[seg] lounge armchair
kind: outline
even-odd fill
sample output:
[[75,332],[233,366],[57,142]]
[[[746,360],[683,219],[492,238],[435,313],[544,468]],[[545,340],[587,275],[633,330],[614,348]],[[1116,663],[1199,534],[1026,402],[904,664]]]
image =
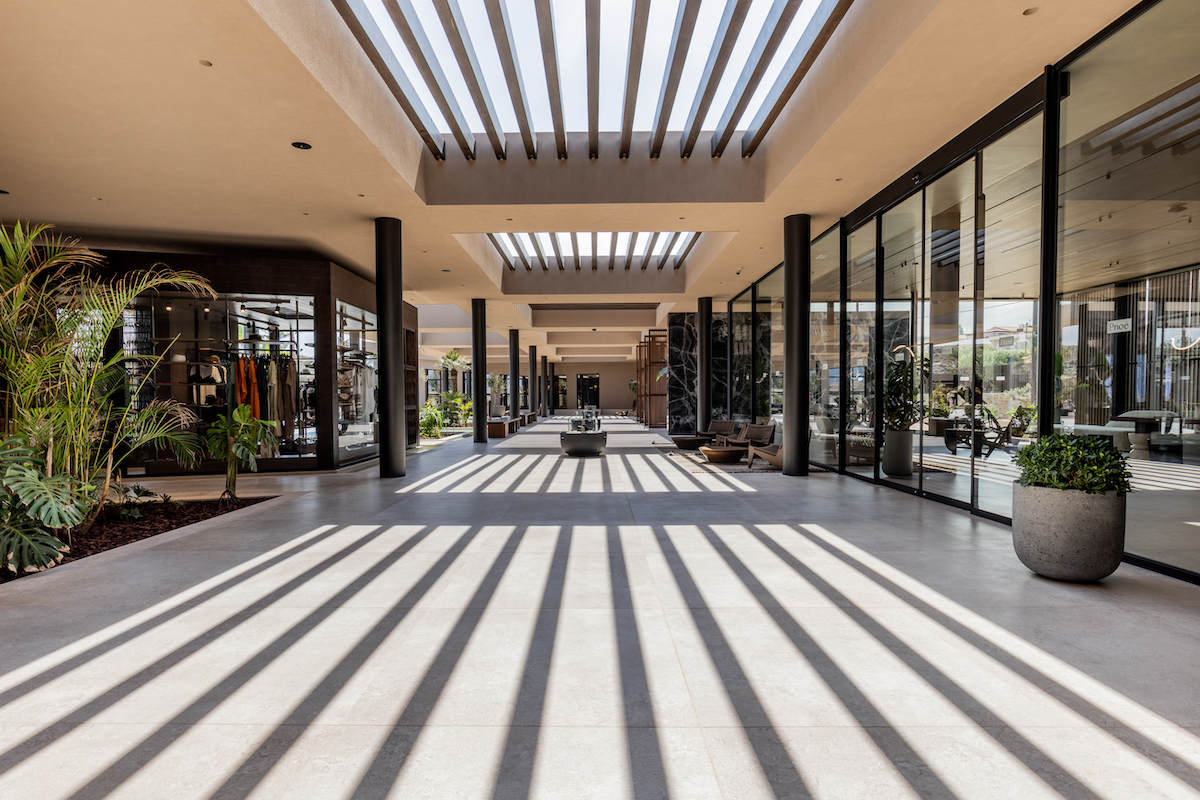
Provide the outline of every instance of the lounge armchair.
[[748,448],[748,452],[747,465],[752,467],[755,458],[758,457],[765,460],[776,468],[782,470],[782,446],[777,444],[768,445],[761,447],[752,444]]
[[752,444],[761,447],[771,444],[774,437],[775,425],[745,424],[736,436],[717,435],[715,442],[717,446],[732,446],[747,447]]
[[697,431],[697,436],[702,436],[706,437],[710,440],[714,439],[718,436],[733,434],[738,423],[732,420],[711,420],[709,426],[709,430],[701,431]]

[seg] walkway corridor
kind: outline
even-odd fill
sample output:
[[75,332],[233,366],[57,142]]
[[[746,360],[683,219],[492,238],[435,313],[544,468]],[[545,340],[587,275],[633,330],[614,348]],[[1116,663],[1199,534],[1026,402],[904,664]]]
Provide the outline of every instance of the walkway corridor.
[[[558,457],[558,420],[483,446],[460,440],[410,457],[407,478],[380,482],[375,472],[243,478],[243,493],[281,494],[251,509],[0,586],[0,798],[65,798],[546,798],[554,800],[820,798],[1198,798],[1200,782],[1200,588],[1126,565],[1100,585],[1076,586],[1035,578],[1013,556],[1008,528],[931,502],[833,474],[691,472],[635,422],[605,419],[610,448],[601,460]],[[219,478],[156,481],[180,498],[219,485]]]

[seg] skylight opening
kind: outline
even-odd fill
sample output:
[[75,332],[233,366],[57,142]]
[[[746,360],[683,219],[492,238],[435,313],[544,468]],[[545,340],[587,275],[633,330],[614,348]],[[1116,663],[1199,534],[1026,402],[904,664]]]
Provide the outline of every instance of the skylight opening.
[[673,108],[669,120],[668,131],[681,131],[685,129],[688,117],[695,98],[704,89],[700,84],[700,80],[715,40],[718,27],[725,8],[725,0],[703,0],[696,21]]
[[599,76],[599,110],[598,125],[600,131],[619,131],[622,124],[625,86],[628,74],[630,52],[629,48],[634,0],[605,0],[601,5]]
[[550,234],[545,232],[539,232],[535,234],[543,253],[549,258],[553,257],[554,249]]
[[707,131],[715,130],[728,104],[734,89],[748,63],[751,51],[763,28],[768,14],[773,4],[772,0],[757,0],[751,6],[740,31],[726,68],[715,92],[713,100],[705,116],[701,129]]
[[677,257],[694,235],[694,232],[682,232],[678,238],[675,245],[669,254],[671,256]]
[[629,232],[619,232],[616,234],[617,240],[617,251],[619,254],[627,252],[629,245],[629,241],[632,234]]
[[652,130],[667,67],[668,50],[677,17],[684,7],[678,0],[652,0],[648,17],[647,34],[639,83],[638,96],[634,118],[633,131],[648,131]]
[[559,232],[555,234],[558,241],[561,252],[564,258],[574,257],[574,250],[572,245],[570,233],[564,232]]
[[466,30],[480,66],[484,88],[491,100],[498,119],[497,123],[503,133],[518,133],[519,128],[513,102],[509,92],[484,0],[458,0],[466,25]]
[[588,131],[587,94],[587,42],[585,22],[585,3],[578,0],[552,0],[556,47],[565,131]]
[[591,232],[580,232],[576,234],[578,240],[579,252],[581,258],[586,257],[591,257],[592,253],[592,237]]
[[548,132],[554,129],[550,106],[547,76],[543,59],[539,29],[533,0],[504,0],[507,7],[516,45],[514,56],[518,63],[522,76],[531,119],[535,131]]
[[405,77],[412,85],[420,102],[424,107],[439,132],[449,133],[450,129],[427,84],[395,26],[381,0],[363,0],[374,22],[381,32],[401,66]]
[[646,248],[653,234],[648,232],[638,232],[633,249],[633,253],[634,257],[644,257]]
[[767,69],[759,85],[752,95],[744,113],[734,126],[737,130],[747,129],[762,107],[784,68],[796,50],[801,38],[808,29],[822,0],[804,0]]
[[597,250],[600,255],[606,255],[611,253],[612,236],[613,236],[612,232],[599,232],[597,235]]
[[525,252],[526,256],[533,260],[537,258],[536,252],[531,238],[529,234],[524,232],[514,234],[518,240],[521,247]]
[[519,256],[512,246],[508,236],[502,234],[494,237],[502,252],[508,258],[510,262],[519,261]]

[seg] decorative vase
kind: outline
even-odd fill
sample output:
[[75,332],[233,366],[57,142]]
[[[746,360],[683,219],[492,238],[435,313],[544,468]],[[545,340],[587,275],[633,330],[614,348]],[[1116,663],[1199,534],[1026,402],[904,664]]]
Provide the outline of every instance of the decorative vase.
[[1065,490],[1036,486],[1023,486],[1018,482],[1014,484],[1012,524],[1014,549],[1022,563],[1041,576],[1064,581],[1085,582],[1097,581],[1113,573],[1121,562],[1124,551],[1126,496],[1111,490],[1102,495],[1075,490]]
[[909,430],[893,430],[889,429],[885,433],[882,456],[882,470],[888,477],[907,477],[913,474],[913,432]]

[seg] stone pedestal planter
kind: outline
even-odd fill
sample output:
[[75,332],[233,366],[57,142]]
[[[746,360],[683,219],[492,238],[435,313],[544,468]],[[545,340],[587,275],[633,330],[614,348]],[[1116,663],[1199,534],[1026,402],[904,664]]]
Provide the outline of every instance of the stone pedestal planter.
[[913,472],[913,432],[909,430],[892,430],[888,429],[885,433],[881,464],[884,473],[891,477],[904,477],[911,476]]
[[1078,491],[1029,486],[1014,483],[1012,524],[1014,548],[1020,560],[1038,575],[1058,580],[1084,582],[1099,580],[1113,573],[1120,564],[1124,550],[1126,497],[1112,490],[1102,495]]

